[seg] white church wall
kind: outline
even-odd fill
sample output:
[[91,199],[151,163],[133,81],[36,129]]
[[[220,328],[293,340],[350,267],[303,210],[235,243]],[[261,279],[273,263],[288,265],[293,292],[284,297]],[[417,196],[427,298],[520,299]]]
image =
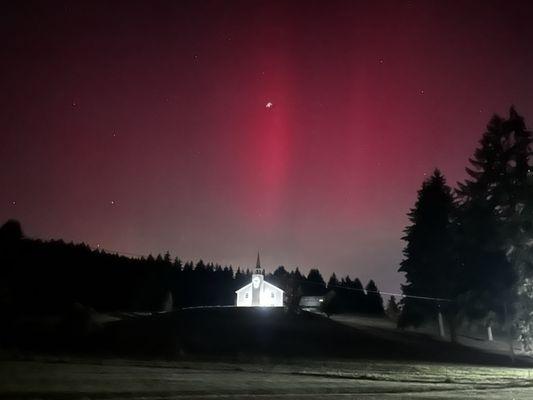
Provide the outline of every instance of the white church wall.
[[[260,291],[259,304],[258,306],[263,307],[283,307],[283,291],[267,282],[263,281],[261,285]],[[248,307],[252,306],[252,284],[249,284],[235,292],[237,296],[236,305],[240,307]]]
[[283,307],[283,291],[275,286],[265,281],[261,269],[259,255],[258,253],[256,269],[252,277],[251,283],[250,283],[236,291],[236,305],[239,307],[248,307],[252,306],[265,307]]
[[260,302],[261,300],[261,306],[272,307],[279,307],[283,306],[283,291],[267,282],[264,282],[263,291],[262,289],[261,297]]
[[252,300],[251,285],[249,284],[237,291],[237,296],[236,305],[240,307],[250,307],[252,304]]

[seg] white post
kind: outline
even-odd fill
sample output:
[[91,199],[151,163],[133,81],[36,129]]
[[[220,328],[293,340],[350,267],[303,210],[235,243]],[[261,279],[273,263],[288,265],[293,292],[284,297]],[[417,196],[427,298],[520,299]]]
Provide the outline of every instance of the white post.
[[488,340],[491,341],[493,341],[493,337],[492,328],[490,324],[487,327]]
[[445,337],[444,328],[442,313],[439,310],[438,314],[439,332],[441,337],[443,338]]

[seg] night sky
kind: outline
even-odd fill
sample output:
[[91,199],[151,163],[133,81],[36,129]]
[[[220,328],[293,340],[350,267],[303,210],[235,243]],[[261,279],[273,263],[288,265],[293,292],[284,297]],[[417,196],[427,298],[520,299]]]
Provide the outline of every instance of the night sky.
[[466,1],[462,2],[397,1],[384,2],[276,1],[150,1],[140,2],[12,2],[2,7],[0,61],[0,220],[18,218],[29,237],[59,238],[128,253],[144,254],[168,251],[179,258],[253,267],[258,249],[268,272],[280,264],[305,271],[318,266],[327,279],[330,273],[376,279],[381,290],[397,290],[403,279],[397,271],[403,245],[402,232],[422,181],[438,166],[452,184],[465,177],[464,168],[493,112],[505,114],[512,103],[530,124],[533,119],[533,6],[525,2]]

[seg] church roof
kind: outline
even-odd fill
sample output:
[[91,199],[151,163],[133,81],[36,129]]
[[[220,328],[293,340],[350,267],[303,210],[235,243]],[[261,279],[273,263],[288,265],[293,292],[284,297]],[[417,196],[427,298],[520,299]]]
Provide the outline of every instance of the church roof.
[[235,291],[235,293],[242,291],[246,289],[252,285],[251,281],[250,283],[249,283],[241,288]]
[[[270,283],[266,281],[263,281],[264,285],[272,289],[274,289],[284,292],[283,290]],[[241,288],[235,291],[235,293],[240,292],[248,288],[253,284],[250,282]]]
[[283,290],[270,283],[266,281],[264,281],[264,284],[268,287],[278,290],[282,292],[284,292]]
[[[258,273],[262,275],[261,267],[260,262],[260,256],[259,251],[257,255],[256,270],[256,274]],[[268,287],[276,289],[282,292],[284,292],[283,290],[268,282],[263,279],[263,283]],[[242,291],[246,289],[250,286],[252,285],[251,281],[250,283],[235,291],[235,293]]]

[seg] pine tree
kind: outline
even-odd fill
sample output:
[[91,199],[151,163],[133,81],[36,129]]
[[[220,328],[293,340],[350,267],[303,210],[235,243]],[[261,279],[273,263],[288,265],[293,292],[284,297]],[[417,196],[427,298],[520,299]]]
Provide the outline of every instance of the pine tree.
[[360,280],[357,277],[351,284],[352,293],[351,300],[349,307],[353,312],[365,312],[366,302],[366,297],[363,286]]
[[298,268],[294,269],[296,270],[290,272],[289,276],[287,289],[285,295],[285,302],[290,312],[297,312],[299,305],[300,299],[303,295],[302,284],[305,279],[300,272]]
[[425,320],[434,317],[437,307],[434,302],[417,298],[424,297],[448,298],[453,297],[457,278],[456,273],[457,260],[454,254],[452,220],[454,209],[454,200],[450,189],[440,171],[436,169],[431,176],[423,184],[414,207],[408,214],[411,225],[407,227],[403,238],[407,243],[403,252],[404,258],[398,271],[405,273],[406,284],[402,285],[403,293],[408,296],[402,300],[402,314],[399,322],[400,326],[412,325],[417,326]]
[[386,311],[386,315],[393,321],[397,321],[398,319],[400,314],[400,310],[398,304],[397,304],[395,296],[390,296],[390,297],[387,303]]
[[0,243],[7,242],[13,242],[21,239],[24,237],[21,226],[20,222],[12,219],[5,222],[0,228]]
[[[527,304],[528,280],[530,273],[530,253],[528,244],[531,239],[531,217],[533,213],[533,199],[529,164],[531,141],[531,133],[526,130],[524,121],[512,107],[507,120],[495,115],[491,120],[471,160],[471,168],[466,169],[471,178],[463,183],[459,183],[458,195],[461,202],[458,221],[459,252],[464,272],[464,287],[458,299],[460,305],[469,317],[489,321],[493,316],[509,326],[511,322],[529,314],[528,310],[521,306]],[[525,295],[522,301],[516,301]]]
[[344,306],[343,292],[341,287],[340,289],[340,283],[335,274],[333,272],[329,279],[327,284],[327,288],[329,295],[323,297],[323,302],[322,311],[326,313],[329,316],[333,314],[337,314],[344,311],[345,307]]
[[533,175],[530,167],[533,141],[533,134],[526,129],[524,119],[517,113],[515,109],[511,107],[508,118],[504,125],[505,140],[507,157],[506,162],[506,172],[502,191],[507,196],[502,199],[499,211],[499,217],[503,225],[503,234],[506,256],[513,269],[512,277],[514,280],[510,298],[513,303],[509,316],[516,325],[518,336],[525,350],[531,351],[533,347],[533,255],[531,247],[533,243]]
[[382,315],[384,314],[383,301],[376,284],[373,280],[370,280],[365,288],[366,292],[366,311],[371,314]]
[[353,309],[355,292],[352,288],[353,282],[349,276],[344,277],[346,278],[342,278],[336,291],[340,298],[341,308],[342,312],[354,312],[355,310]]
[[505,120],[495,115],[490,121],[477,149],[470,161],[471,167],[465,168],[470,178],[463,183],[458,183],[459,188],[457,192],[460,203],[457,222],[458,232],[458,249],[461,264],[463,283],[458,300],[459,307],[469,318],[482,319],[490,315],[497,315],[503,319],[504,315],[504,304],[510,303],[510,289],[513,281],[512,268],[506,257],[502,226],[499,213],[503,210],[506,168]]
[[328,290],[334,289],[332,290],[334,290],[339,286],[339,282],[337,278],[335,273],[332,273],[327,285]]
[[326,285],[323,278],[318,269],[310,269],[306,281],[301,284],[302,288],[305,295],[323,295],[326,291]]
[[325,285],[324,279],[323,278],[319,270],[317,269],[310,269],[309,274],[308,272],[307,280],[310,282],[319,283],[317,284]]

